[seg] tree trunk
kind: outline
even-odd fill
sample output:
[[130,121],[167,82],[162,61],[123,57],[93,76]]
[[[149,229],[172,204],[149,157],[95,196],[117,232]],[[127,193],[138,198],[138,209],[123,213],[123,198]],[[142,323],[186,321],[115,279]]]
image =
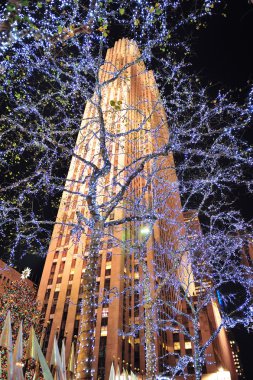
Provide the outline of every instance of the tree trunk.
[[78,340],[77,363],[77,379],[85,380],[92,379],[94,371],[93,367],[94,359],[94,333],[96,322],[95,315],[95,311],[97,307],[96,302],[96,283],[97,269],[99,256],[100,242],[104,232],[103,224],[100,222],[96,222],[91,237],[90,248],[83,280],[83,287],[82,308]]
[[155,344],[154,318],[152,304],[151,292],[150,283],[150,277],[147,266],[145,260],[139,260],[142,267],[143,273],[144,295],[144,314],[145,336],[145,352],[146,380],[155,380],[156,376],[157,368],[157,360]]
[[201,380],[202,374],[202,357],[200,351],[200,341],[199,324],[198,319],[193,322],[194,336],[194,364],[195,376],[195,380]]

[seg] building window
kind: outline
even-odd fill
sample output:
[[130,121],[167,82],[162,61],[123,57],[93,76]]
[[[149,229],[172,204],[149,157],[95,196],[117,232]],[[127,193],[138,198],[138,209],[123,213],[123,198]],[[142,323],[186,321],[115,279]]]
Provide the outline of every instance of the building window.
[[110,279],[105,279],[104,285],[104,289],[107,291],[111,290],[110,289]]
[[108,299],[103,299],[102,302],[102,307],[106,309],[110,306],[109,305]]
[[105,378],[105,363],[106,347],[107,337],[105,336],[101,336],[100,339],[99,349],[98,362],[98,379],[102,379],[101,380]]
[[74,274],[70,274],[69,279],[69,281],[72,281],[74,277]]
[[96,285],[95,292],[98,293],[99,292],[100,282],[98,281],[97,280]]
[[52,263],[52,265],[50,273],[53,274],[55,273],[56,265],[56,263]]
[[54,255],[54,259],[57,259],[59,255],[59,251],[55,251]]
[[110,276],[111,274],[111,268],[107,269],[105,271],[105,276]]
[[79,298],[78,301],[77,305],[76,314],[80,314],[81,313],[82,305],[82,298]]
[[139,294],[136,290],[134,293],[134,304],[135,306],[139,306]]
[[43,306],[42,311],[42,315],[44,316],[46,312],[48,304],[46,302]]
[[83,294],[83,285],[81,284],[79,288],[79,295]]
[[61,262],[60,265],[59,270],[59,274],[63,273],[65,264],[65,262]]
[[79,325],[79,320],[75,320],[74,327],[73,335],[76,336],[78,335]]
[[44,355],[47,348],[49,339],[49,338],[51,330],[52,324],[53,319],[50,319],[48,322],[45,333],[44,341],[43,342],[43,346],[42,348]]
[[187,367],[188,373],[189,374],[194,374],[195,372],[193,363],[188,363]]
[[59,291],[56,292],[55,290],[53,298],[54,300],[58,300],[59,295]]
[[108,318],[106,317],[102,317],[101,322],[101,326],[107,326],[108,324]]
[[71,292],[71,288],[73,287],[69,286],[68,286],[66,294],[67,297],[70,296]]
[[106,253],[106,262],[110,262],[112,259],[112,252],[110,251]]
[[50,312],[50,314],[54,314],[56,309],[56,304],[54,304],[56,303],[52,304]]
[[57,284],[61,283],[62,279],[62,277],[57,277]]
[[67,312],[68,311],[69,303],[67,302],[65,302],[64,306],[64,310],[62,311]]
[[[139,369],[140,365],[140,345],[138,344],[134,344],[134,367]],[[131,351],[131,345],[129,345],[130,347],[130,353]]]
[[74,268],[75,268],[76,263],[76,259],[73,259],[71,265],[72,270]]
[[50,294],[51,289],[47,289],[45,295],[45,301],[48,301]]
[[66,257],[67,255],[67,249],[65,248],[62,253],[62,258]]
[[106,310],[102,309],[102,320],[104,318],[108,318],[108,310]]
[[70,234],[67,234],[66,236],[64,245],[65,245],[69,244],[70,238]]
[[173,342],[179,342],[179,333],[173,333]]

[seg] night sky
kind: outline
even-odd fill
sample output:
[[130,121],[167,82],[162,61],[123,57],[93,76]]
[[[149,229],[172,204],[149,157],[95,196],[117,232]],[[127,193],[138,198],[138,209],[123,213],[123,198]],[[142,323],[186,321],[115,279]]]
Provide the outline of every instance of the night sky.
[[226,12],[226,17],[219,15],[211,17],[208,21],[208,25],[206,29],[199,32],[198,38],[194,43],[194,48],[197,54],[196,62],[193,63],[198,67],[200,75],[207,79],[226,87],[233,89],[246,86],[248,80],[252,80],[253,74],[252,34],[253,24],[253,4],[249,5],[247,0],[229,0]]
[[[244,102],[247,96],[247,81],[253,81],[253,55],[252,51],[253,23],[253,4],[250,5],[247,0],[227,0],[228,5],[226,11],[226,17],[219,15],[211,17],[208,21],[207,28],[201,30],[194,36],[193,45],[196,54],[193,58],[194,69],[200,76],[204,84],[212,82],[215,88],[219,88],[230,89],[235,92],[235,96],[239,101]],[[253,336],[249,336],[243,330],[236,330],[236,337],[240,345],[245,372],[247,380],[253,380],[253,375],[252,361],[253,359]],[[43,267],[43,259],[32,255],[25,257],[19,264],[19,269],[28,266],[32,268],[33,272],[32,280],[38,283]],[[253,205],[248,205],[248,199],[241,200],[242,208],[246,207],[249,216],[253,214]],[[249,128],[245,136],[249,142],[253,142],[253,137],[252,128]]]

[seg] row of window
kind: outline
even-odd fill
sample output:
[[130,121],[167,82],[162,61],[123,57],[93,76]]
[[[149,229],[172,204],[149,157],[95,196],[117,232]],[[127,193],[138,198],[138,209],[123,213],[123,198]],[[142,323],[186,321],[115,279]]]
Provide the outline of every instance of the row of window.
[[0,279],[4,282],[8,283],[6,284],[12,283],[12,280],[5,276],[1,274],[0,275]]
[[[51,285],[53,283],[53,279],[55,274],[57,263],[58,262],[53,262],[51,268],[50,274],[48,282],[48,285]],[[58,272],[58,274],[62,274],[64,270],[65,266],[65,261],[62,261],[60,264]],[[110,262],[112,258],[112,252],[110,251],[106,253],[106,262]],[[111,268],[106,268],[105,272],[105,276],[110,276],[111,274]],[[73,259],[71,265],[71,269],[74,269],[76,265],[76,259]],[[100,277],[101,269],[101,268],[99,265],[97,272],[97,276]],[[61,277],[58,277],[56,282],[59,284],[62,280]],[[74,276],[73,274],[70,274],[69,281],[72,281]],[[100,255],[100,262],[102,258]],[[59,254],[58,250],[57,252],[56,250],[57,254]],[[98,265],[100,264],[99,262]]]

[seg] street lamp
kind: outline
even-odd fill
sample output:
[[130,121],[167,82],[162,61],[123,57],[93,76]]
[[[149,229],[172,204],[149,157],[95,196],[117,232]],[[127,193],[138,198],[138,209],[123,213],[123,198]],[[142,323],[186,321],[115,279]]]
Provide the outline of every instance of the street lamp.
[[146,236],[150,233],[150,229],[149,226],[143,226],[140,230],[141,235]]

